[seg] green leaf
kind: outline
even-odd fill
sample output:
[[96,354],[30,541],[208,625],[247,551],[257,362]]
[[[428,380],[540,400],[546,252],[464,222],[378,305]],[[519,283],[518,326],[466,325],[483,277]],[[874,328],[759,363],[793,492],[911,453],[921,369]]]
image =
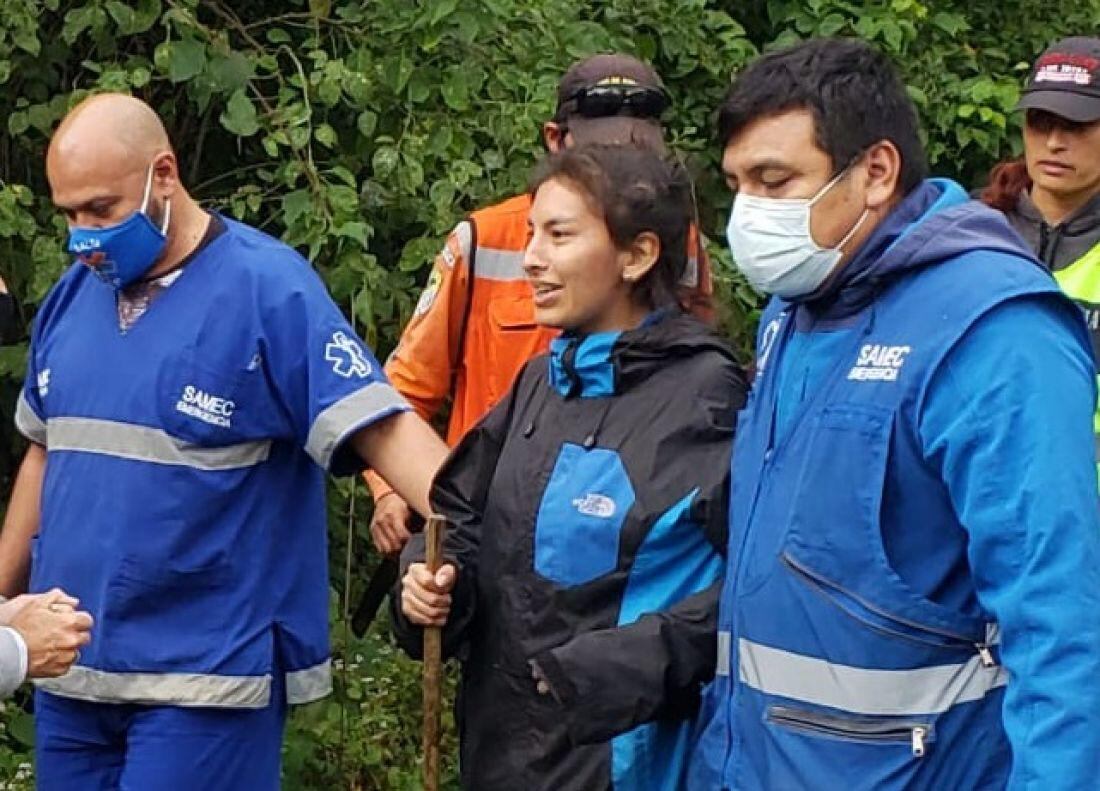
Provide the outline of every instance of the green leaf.
[[221,113],[219,119],[222,125],[232,133],[241,137],[248,137],[254,135],[259,129],[256,108],[242,89],[234,92],[227,104],[225,111]]
[[61,33],[62,40],[68,44],[73,44],[83,32],[94,24],[97,9],[92,6],[79,6],[71,10],[66,14]]
[[335,229],[335,233],[339,236],[350,238],[358,242],[364,249],[368,249],[370,230],[366,223],[359,221],[354,221],[341,224]]
[[441,87],[441,92],[445,103],[450,109],[461,112],[469,108],[469,97],[468,72],[460,67],[449,70]]
[[387,84],[394,93],[400,93],[404,88],[413,70],[413,62],[402,52],[401,54],[387,58],[383,66],[383,76]]
[[847,20],[839,14],[835,13],[831,13],[821,21],[816,31],[818,36],[835,36],[847,26]]
[[205,46],[200,42],[188,38],[169,44],[168,70],[169,78],[174,84],[190,80],[202,72],[206,64],[206,55]]
[[281,28],[272,28],[267,31],[266,36],[267,40],[273,44],[291,43],[292,39],[289,33],[285,30]]
[[253,65],[246,56],[240,52],[234,51],[223,57],[218,57],[211,61],[209,68],[209,72],[214,84],[219,91],[230,93],[245,88],[254,75]]
[[450,20],[451,24],[454,28],[456,37],[463,43],[467,45],[471,45],[477,40],[481,30],[481,26],[479,18],[473,13],[463,10],[453,14]]
[[359,114],[357,121],[357,129],[362,136],[367,139],[371,139],[377,126],[378,114],[371,110],[365,110]]
[[309,191],[305,189],[299,189],[284,195],[282,202],[283,219],[287,226],[293,225],[305,214],[312,211],[313,206],[312,197]]
[[35,743],[35,732],[33,718],[30,714],[21,711],[9,722],[9,727],[12,734],[19,742],[28,747],[33,747]]
[[413,71],[408,82],[407,89],[407,93],[409,102],[416,104],[422,103],[429,97],[432,80],[428,69],[424,68],[418,68]]
[[117,24],[119,33],[124,34],[128,34],[132,33],[136,18],[135,10],[128,5],[116,0],[110,0],[106,4],[107,11]]
[[149,84],[151,77],[151,73],[148,68],[142,67],[135,67],[129,74],[129,81],[130,85],[136,88],[142,88]]
[[959,14],[954,14],[943,12],[937,12],[931,19],[932,24],[939,28],[953,37],[965,30],[969,27],[965,17]]
[[376,150],[372,159],[372,167],[375,178],[384,179],[391,175],[395,171],[399,158],[398,151],[394,148],[386,146]]
[[330,124],[322,124],[315,129],[314,136],[317,141],[326,147],[332,149],[336,147],[338,143],[338,138],[336,132]]
[[458,0],[430,0],[430,10],[428,19],[429,23],[433,25],[454,13],[458,6]]
[[32,55],[38,55],[41,50],[41,45],[35,28],[21,28],[11,32],[13,43],[20,49]]

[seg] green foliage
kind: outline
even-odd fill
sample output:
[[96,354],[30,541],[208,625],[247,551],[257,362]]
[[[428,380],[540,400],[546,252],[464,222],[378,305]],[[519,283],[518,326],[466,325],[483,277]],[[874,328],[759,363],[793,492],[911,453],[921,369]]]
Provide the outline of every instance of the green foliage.
[[[674,96],[669,135],[696,177],[702,228],[721,241],[729,199],[718,175],[712,116],[731,77],[758,51],[811,35],[856,35],[872,40],[900,63],[925,123],[933,169],[974,186],[993,162],[1017,149],[1018,127],[1010,113],[1028,61],[1057,36],[1100,29],[1100,0],[1048,3],[1030,0],[977,4],[953,0],[773,0],[748,4],[722,0],[371,0],[1,0],[0,5],[0,105],[8,134],[0,138],[0,270],[28,318],[65,266],[64,223],[50,205],[42,155],[53,127],[73,104],[96,90],[130,91],[154,105],[168,124],[189,189],[202,203],[276,234],[307,254],[363,335],[382,356],[391,348],[444,235],[466,212],[520,191],[540,151],[539,125],[551,115],[556,80],[572,60],[599,50],[630,50],[655,63]],[[285,746],[287,788],[417,788],[419,684],[415,665],[400,658],[382,633],[346,642],[344,603],[361,592],[374,558],[368,547],[368,497],[345,481],[332,487],[330,503],[336,653],[345,661],[334,697],[293,714]],[[722,244],[712,245],[728,334],[747,348],[760,299],[732,272]],[[9,788],[26,788],[30,720],[19,702],[9,703],[0,718],[0,773]],[[19,445],[11,438],[10,417],[26,354],[24,344],[0,351],[0,473],[10,482]]]

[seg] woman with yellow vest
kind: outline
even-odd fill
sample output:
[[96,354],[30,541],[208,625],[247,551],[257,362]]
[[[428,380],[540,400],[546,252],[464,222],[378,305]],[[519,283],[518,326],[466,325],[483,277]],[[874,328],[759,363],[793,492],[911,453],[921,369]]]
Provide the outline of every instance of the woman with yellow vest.
[[[996,165],[980,198],[986,203],[1003,211],[1016,230],[1025,238],[1062,287],[1085,311],[1096,357],[1100,361],[1100,38],[1074,37],[1061,40],[1046,50],[1033,67],[1017,109],[1025,110],[1024,157]],[[1094,424],[1098,437],[1098,461],[1100,457],[1100,410]]]

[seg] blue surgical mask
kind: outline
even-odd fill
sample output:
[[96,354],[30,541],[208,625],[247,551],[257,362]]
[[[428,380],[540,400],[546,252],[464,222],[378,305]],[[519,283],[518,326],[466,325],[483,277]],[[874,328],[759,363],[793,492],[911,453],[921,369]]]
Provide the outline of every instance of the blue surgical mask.
[[164,249],[171,211],[170,201],[166,200],[162,227],[158,229],[147,214],[151,191],[153,170],[150,166],[141,207],[125,220],[115,225],[103,228],[75,227],[70,229],[67,250],[91,268],[100,279],[117,290],[122,289],[135,282],[152,267]]

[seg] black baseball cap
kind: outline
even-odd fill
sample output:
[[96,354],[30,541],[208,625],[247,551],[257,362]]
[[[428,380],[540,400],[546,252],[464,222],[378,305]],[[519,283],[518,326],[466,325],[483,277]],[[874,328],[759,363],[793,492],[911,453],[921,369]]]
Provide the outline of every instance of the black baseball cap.
[[576,142],[609,144],[636,143],[663,150],[664,146],[660,115],[669,105],[669,96],[660,78],[651,66],[628,54],[596,54],[575,63],[563,75],[558,85],[555,121],[566,126]]
[[1057,42],[1046,50],[1034,65],[1016,109],[1031,109],[1042,110],[1074,122],[1089,123],[1100,120],[1100,38],[1086,37],[1070,37]]

